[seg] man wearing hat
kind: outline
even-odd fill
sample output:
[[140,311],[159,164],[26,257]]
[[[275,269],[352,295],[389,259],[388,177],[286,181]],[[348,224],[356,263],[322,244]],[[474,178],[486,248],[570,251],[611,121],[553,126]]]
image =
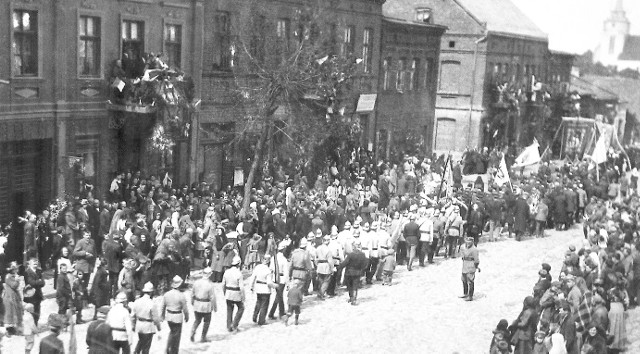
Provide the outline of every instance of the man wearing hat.
[[367,284],[371,284],[374,276],[377,270],[379,262],[379,236],[378,234],[379,222],[375,221],[371,223],[371,227],[366,240],[366,247],[368,251],[369,264],[365,272],[366,277],[365,278]]
[[251,290],[256,293],[257,299],[253,314],[253,322],[259,325],[265,324],[267,314],[271,291],[274,286],[271,270],[269,264],[271,260],[271,256],[267,253],[263,258],[260,264],[256,266],[253,270],[251,278]]
[[289,243],[282,241],[278,244],[276,256],[272,258],[269,266],[274,279],[274,282],[277,286],[275,299],[269,313],[269,318],[273,320],[275,319],[274,315],[277,307],[279,311],[279,317],[284,316],[286,310],[284,306],[284,290],[289,281],[290,267],[287,259],[284,254],[284,253]]
[[177,275],[172,279],[171,285],[172,289],[164,294],[162,301],[162,305],[161,309],[162,319],[167,321],[170,329],[167,346],[167,354],[177,354],[179,351],[183,322],[189,322],[189,312],[188,312],[186,296],[179,289],[183,283],[183,279]]
[[329,247],[332,238],[328,235],[324,235],[322,244],[316,249],[316,257],[318,284],[318,297],[323,300],[324,300],[328,289],[331,277],[334,271],[334,261],[331,249]]
[[360,240],[353,240],[353,252],[347,254],[346,258],[338,267],[345,270],[344,280],[349,293],[349,301],[353,306],[357,305],[357,300],[358,288],[360,284],[360,278],[368,265],[368,260],[361,250],[361,244]]
[[111,236],[107,236],[106,240],[102,244],[104,258],[106,259],[106,269],[109,273],[109,277],[111,293],[111,297],[115,296],[118,290],[118,279],[121,267],[123,256],[123,245],[119,242],[120,236],[120,232],[114,232]]
[[45,337],[40,341],[39,347],[39,352],[42,354],[59,354],[64,353],[64,344],[58,337],[63,326],[64,328],[64,323],[61,315],[55,314],[50,314],[48,320],[47,324],[51,333]]
[[462,279],[464,295],[460,297],[467,301],[473,301],[474,287],[475,273],[478,269],[479,261],[479,254],[477,249],[474,244],[474,239],[468,236],[465,240],[465,248],[461,252],[463,262],[462,271]]
[[420,233],[420,228],[416,221],[416,215],[412,213],[409,216],[409,222],[404,226],[403,233],[406,242],[407,252],[409,256],[409,260],[407,265],[407,269],[412,272],[412,264],[416,255],[416,250],[418,245]]
[[[242,317],[244,310],[245,293],[242,273],[239,269],[241,261],[240,257],[235,255],[231,263],[231,267],[226,270],[223,276],[222,283],[223,292],[225,296],[227,307],[227,328],[229,332],[237,331],[239,322]],[[233,316],[234,306],[237,307],[237,312],[234,318]]]
[[97,320],[92,321],[87,330],[86,337],[86,343],[90,354],[108,354],[113,353],[114,345],[112,339],[112,328],[106,323],[105,319],[110,309],[110,306],[103,306],[96,309]]
[[300,240],[299,248],[293,251],[291,255],[290,279],[297,279],[301,280],[301,286],[303,286],[303,291],[305,290],[304,286],[311,271],[313,267],[310,254],[306,250],[308,242],[305,238]]
[[119,353],[121,348],[124,354],[130,353],[130,345],[133,341],[133,333],[131,320],[129,311],[125,306],[127,299],[127,295],[122,292],[117,294],[115,301],[116,303],[109,311],[107,315],[106,322],[111,328],[111,332],[113,343],[113,347],[116,353]]
[[337,231],[337,227],[333,226],[330,237],[330,241],[328,246],[330,250],[333,261],[334,266],[332,275],[331,275],[327,291],[328,296],[335,296],[335,291],[336,287],[340,280],[341,275],[336,266],[344,259],[344,250],[338,238],[339,234]]
[[68,271],[66,263],[61,263],[59,268],[60,268],[57,280],[56,295],[56,302],[58,306],[58,314],[64,315],[71,306],[73,299],[73,295],[71,283],[68,276]]
[[449,217],[446,224],[445,228],[445,232],[447,235],[447,249],[445,254],[445,258],[451,257],[455,259],[455,251],[458,244],[459,240],[463,233],[463,229],[465,222],[460,215],[460,209],[457,205],[453,207],[453,212]]
[[194,342],[195,333],[202,320],[204,321],[201,339],[202,342],[207,342],[207,335],[211,320],[211,315],[212,311],[217,312],[217,303],[215,293],[214,284],[210,278],[213,272],[211,268],[208,267],[203,270],[202,277],[193,284],[192,297],[192,306],[194,310],[195,322],[192,328],[191,333],[190,340]]
[[142,296],[131,305],[131,311],[135,332],[138,333],[138,341],[134,353],[148,354],[149,353],[153,337],[156,332],[161,330],[161,320],[154,309],[154,303],[152,299],[154,291],[154,285],[150,282],[146,282],[142,289]]
[[83,234],[83,238],[76,243],[73,253],[73,256],[76,261],[76,270],[82,271],[83,275],[82,282],[85,288],[88,287],[88,284],[92,270],[92,264],[94,261],[96,256],[95,245],[90,233],[91,232],[85,231]]

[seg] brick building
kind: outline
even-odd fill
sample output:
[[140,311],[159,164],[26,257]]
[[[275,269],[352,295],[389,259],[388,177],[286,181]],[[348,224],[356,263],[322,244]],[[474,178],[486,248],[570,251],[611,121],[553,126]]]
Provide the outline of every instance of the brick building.
[[[108,128],[111,115],[105,104],[108,98],[108,81],[113,61],[122,57],[123,48],[135,48],[138,54],[149,52],[173,54],[170,59],[188,73],[197,73],[200,67],[201,49],[198,45],[202,31],[195,29],[202,24],[202,1],[182,0],[163,1],[93,0],[5,0],[0,3],[1,22],[8,25],[0,27],[0,46],[7,49],[0,52],[0,108],[0,197],[4,201],[0,206],[0,223],[4,224],[28,210],[39,211],[56,196],[77,191],[79,179],[84,179],[96,187],[96,197],[104,194],[115,171],[122,167],[123,149],[117,147],[138,148],[143,136],[123,137],[119,130]],[[124,118],[133,121],[148,119],[132,115]],[[128,167],[134,170],[145,167],[139,162]],[[170,32],[179,34],[170,37],[164,35]]]
[[[384,16],[382,23],[381,62],[376,118],[376,129],[378,140],[378,156],[389,156],[391,147],[402,149],[410,148],[403,143],[409,140],[414,144],[420,142],[422,153],[431,152],[437,87],[437,78],[441,38],[446,27],[423,22],[416,18],[412,21]],[[383,13],[396,6],[398,2],[392,0],[384,4]]]
[[434,132],[434,151],[460,151],[468,147],[478,147],[482,140],[483,120],[491,103],[492,92],[497,82],[509,81],[514,85],[525,87],[531,84],[532,77],[544,76],[545,60],[548,49],[548,37],[509,0],[396,0],[403,4],[402,9],[412,8],[414,12],[402,11],[393,11],[388,15],[411,20],[423,13],[428,23],[444,25],[448,28],[441,41],[440,59],[436,108],[436,122]]
[[[234,184],[234,175],[240,171],[247,172],[250,161],[247,148],[238,144],[231,144],[235,134],[242,129],[243,118],[250,112],[251,108],[238,105],[236,100],[238,78],[234,71],[235,59],[233,41],[243,23],[243,3],[236,0],[212,0],[205,3],[204,16],[205,20],[202,86],[202,104],[199,115],[195,172],[199,181],[205,181],[216,189]],[[323,18],[329,20],[328,28],[321,29],[335,32],[340,50],[354,53],[363,59],[354,94],[355,99],[346,106],[346,113],[355,119],[359,119],[364,131],[362,138],[365,145],[372,144],[375,132],[375,112],[372,105],[361,105],[361,110],[355,113],[361,93],[364,100],[376,94],[378,78],[382,4],[385,0],[349,0],[329,3],[333,5],[324,10]],[[264,14],[265,27],[276,32],[271,34],[287,43],[295,41],[296,29],[291,27],[297,11],[304,6],[317,3],[302,0],[288,1],[269,1],[269,12]]]

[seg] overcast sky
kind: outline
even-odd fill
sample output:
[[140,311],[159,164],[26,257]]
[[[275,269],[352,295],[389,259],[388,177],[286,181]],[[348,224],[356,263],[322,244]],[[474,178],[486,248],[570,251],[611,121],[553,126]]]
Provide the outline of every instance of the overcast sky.
[[[603,22],[610,14],[616,0],[511,0],[544,31],[549,34],[550,49],[582,54],[585,51],[594,49],[602,33]],[[640,34],[640,0],[624,0],[624,6],[627,18],[631,21],[631,34]]]

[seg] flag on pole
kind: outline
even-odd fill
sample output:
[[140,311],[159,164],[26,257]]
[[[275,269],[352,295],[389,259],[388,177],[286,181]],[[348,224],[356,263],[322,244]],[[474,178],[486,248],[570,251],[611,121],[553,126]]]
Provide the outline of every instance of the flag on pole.
[[607,158],[607,148],[605,140],[606,140],[606,135],[602,134],[598,140],[595,146],[593,153],[591,157],[593,161],[597,164],[601,163],[606,162]]
[[510,179],[508,169],[503,155],[498,169],[496,175],[494,179],[495,183],[499,185],[500,186],[504,185],[506,183],[510,182]]
[[445,170],[444,180],[446,183],[446,197],[452,197],[453,195],[453,186],[454,184],[452,170],[451,166],[452,162],[450,158],[449,158],[446,165]]
[[541,161],[541,156],[539,152],[539,144],[534,137],[533,143],[529,146],[515,159],[515,163],[512,167],[516,168],[523,167],[535,164]]

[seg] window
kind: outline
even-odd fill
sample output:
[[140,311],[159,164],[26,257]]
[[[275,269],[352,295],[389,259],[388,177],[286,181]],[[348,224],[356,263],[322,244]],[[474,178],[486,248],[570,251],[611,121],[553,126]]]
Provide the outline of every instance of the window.
[[507,63],[506,62],[503,66],[502,75],[502,79],[504,80],[508,80],[509,69],[510,65]]
[[266,24],[266,18],[263,16],[257,16],[255,20],[253,31],[250,40],[249,47],[249,51],[254,60],[260,63],[264,61],[264,50],[265,36],[261,30],[265,28]]
[[167,58],[167,62],[166,64],[173,68],[181,68],[182,41],[182,26],[173,24],[165,24],[164,42],[164,48]]
[[214,41],[215,41],[214,48],[214,70],[230,70],[234,65],[235,50],[231,41],[231,20],[230,13],[218,11],[215,16]]
[[13,74],[19,76],[38,76],[38,20],[36,11],[14,10],[12,19],[13,35],[12,49],[13,53]]
[[462,81],[460,75],[460,62],[456,61],[443,61],[441,65],[440,88],[441,91],[451,93],[458,93],[460,84]]
[[342,47],[341,50],[341,54],[344,56],[348,56],[353,54],[355,45],[354,39],[355,33],[355,27],[353,26],[348,26],[344,28]]
[[288,52],[289,48],[290,34],[290,19],[278,19],[276,23],[276,35],[278,43],[280,47],[280,51],[284,53]]
[[428,23],[433,23],[432,20],[432,9],[428,8],[419,8],[417,9],[416,10],[416,20],[417,22]]
[[516,64],[515,77],[515,81],[518,82],[520,81],[521,75],[521,66],[520,64]]
[[144,22],[130,21],[126,20],[122,22],[121,34],[122,38],[123,64],[123,68],[129,77],[138,76],[132,71],[144,54]]
[[431,86],[432,78],[431,78],[433,67],[433,59],[429,58],[425,61],[424,66],[424,81],[422,87],[428,90]]
[[420,81],[419,80],[419,71],[420,59],[416,58],[412,60],[411,65],[408,72],[408,90],[416,90],[420,88],[419,85]]
[[372,58],[373,36],[373,30],[369,28],[365,28],[363,34],[363,51],[362,55],[363,63],[363,71],[370,74],[372,65]]
[[78,59],[78,73],[82,76],[100,76],[101,47],[101,25],[100,18],[87,16],[80,16],[79,21],[79,26],[78,30],[79,36]]
[[404,58],[402,58],[398,60],[397,76],[396,85],[396,90],[399,91],[403,91],[405,88],[407,77],[406,79],[407,69],[407,60]]
[[455,48],[456,42],[454,41],[449,41],[449,48]]
[[392,77],[391,58],[385,58],[383,61],[383,90],[389,90],[390,88]]

